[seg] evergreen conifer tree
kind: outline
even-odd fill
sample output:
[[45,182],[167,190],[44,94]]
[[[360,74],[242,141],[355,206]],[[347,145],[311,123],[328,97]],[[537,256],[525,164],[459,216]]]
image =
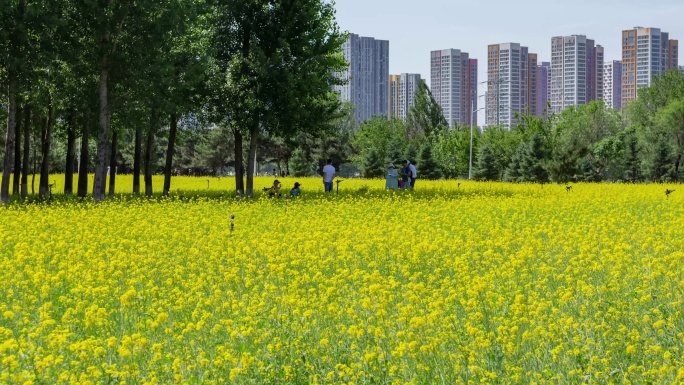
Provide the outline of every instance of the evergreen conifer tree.
[[499,176],[498,170],[496,166],[496,161],[494,154],[489,146],[483,146],[479,151],[477,161],[473,171],[473,176],[476,180],[493,181],[497,180]]
[[308,177],[314,175],[314,171],[311,163],[307,160],[305,155],[301,148],[298,148],[293,151],[291,159],[289,164],[292,175],[296,177]]
[[363,173],[365,178],[378,178],[384,175],[384,170],[383,163],[380,158],[380,157],[375,149],[370,149],[366,155],[363,160]]
[[441,173],[438,166],[437,162],[433,159],[432,152],[432,146],[430,142],[426,141],[421,147],[416,165],[419,178],[431,180],[441,179]]

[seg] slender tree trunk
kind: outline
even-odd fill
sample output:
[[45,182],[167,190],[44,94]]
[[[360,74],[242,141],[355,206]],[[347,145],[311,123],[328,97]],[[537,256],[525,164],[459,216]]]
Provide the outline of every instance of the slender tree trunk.
[[115,194],[116,175],[117,165],[118,141],[118,134],[115,130],[112,135],[112,142],[110,163],[110,167],[109,190],[109,196],[114,196]]
[[12,194],[19,194],[20,190],[21,166],[21,143],[22,121],[22,110],[20,105],[17,105],[17,111],[15,132],[14,145],[14,164],[13,171],[14,171],[12,187]]
[[8,121],[6,135],[4,165],[1,185],[0,190],[1,201],[7,206],[9,202],[9,187],[12,168],[13,158],[12,156],[14,148],[14,136],[16,129],[17,101],[17,81],[14,74],[10,73],[9,90],[8,98],[9,100],[9,108]]
[[152,160],[154,148],[154,138],[155,132],[157,128],[157,116],[156,111],[153,110],[151,117],[151,124],[149,130],[147,134],[144,158],[144,172],[145,192],[147,197],[151,197],[153,193],[152,178]]
[[24,140],[22,172],[21,181],[21,195],[24,199],[28,197],[28,179],[30,160],[30,146],[31,124],[31,109],[29,104],[27,103],[24,109],[24,135],[23,140]]
[[31,194],[35,196],[35,179],[37,167],[38,167],[37,162],[37,151],[38,143],[37,145],[38,139],[34,137],[33,156],[32,178],[31,185]]
[[70,195],[73,194],[73,188],[74,170],[75,158],[76,122],[76,118],[74,106],[69,106],[67,126],[67,148],[65,174],[64,194]]
[[52,98],[53,97],[49,96],[48,114],[46,126],[43,138],[42,155],[39,190],[39,195],[41,198],[45,198],[49,191],[49,165],[51,149],[51,144],[54,125],[54,108]]
[[97,153],[94,183],[93,188],[93,195],[95,202],[100,202],[105,199],[105,192],[107,172],[107,167],[109,159],[110,141],[109,113],[108,94],[108,81],[109,73],[108,64],[109,58],[108,54],[104,54],[101,58],[100,69],[100,76],[98,89],[99,97],[99,127]]
[[254,124],[251,130],[250,135],[250,142],[249,151],[247,172],[246,181],[247,184],[246,189],[246,195],[249,197],[254,197],[254,178],[256,162],[255,162],[257,146],[258,142],[258,124]]
[[141,149],[142,135],[140,126],[138,125],[136,128],[135,133],[134,156],[133,186],[133,193],[139,196],[140,192],[140,185],[141,163]]
[[176,114],[171,114],[170,119],[169,137],[166,158],[165,172],[165,176],[163,190],[163,196],[168,196],[170,191],[171,181],[173,162],[173,157],[175,153],[175,144],[177,129],[178,118]]
[[244,196],[245,189],[244,188],[244,178],[243,155],[243,136],[238,130],[234,130],[235,154],[235,166],[236,188],[236,194],[240,197]]
[[81,143],[80,158],[78,174],[78,198],[85,198],[88,194],[88,183],[89,149],[89,141],[90,119],[90,112],[85,112],[81,136]]

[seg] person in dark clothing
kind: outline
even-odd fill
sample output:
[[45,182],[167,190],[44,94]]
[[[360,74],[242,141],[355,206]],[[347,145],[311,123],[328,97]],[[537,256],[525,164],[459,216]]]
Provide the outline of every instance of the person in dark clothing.
[[402,163],[403,166],[401,170],[402,183],[401,186],[402,189],[409,189],[411,186],[411,170],[410,170],[408,161],[404,160]]

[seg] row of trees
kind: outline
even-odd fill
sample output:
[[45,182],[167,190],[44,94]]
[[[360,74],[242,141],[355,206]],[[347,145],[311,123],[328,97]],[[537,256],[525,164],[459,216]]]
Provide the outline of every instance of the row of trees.
[[[650,88],[640,90],[638,99],[627,108],[620,112],[609,109],[600,101],[566,109],[562,113],[545,118],[530,116],[519,116],[519,123],[509,130],[496,127],[475,131],[473,139],[474,154],[473,177],[478,180],[502,180],[515,182],[562,183],[582,181],[666,182],[684,180],[684,74],[673,71],[656,79]],[[416,96],[418,102],[412,109],[406,122],[379,117],[363,124],[352,140],[356,152],[350,156],[366,178],[384,176],[387,162],[408,159],[414,161],[422,178],[469,178],[471,127],[459,127],[450,131],[434,111],[440,109],[424,86]]]
[[[111,195],[116,187],[116,169],[131,169],[134,176],[133,193],[141,193],[140,176],[144,177],[145,194],[152,195],[152,177],[161,161],[165,173],[164,194],[169,192],[175,154],[184,151],[185,162],[197,163],[194,152],[205,148],[203,161],[214,168],[234,167],[238,194],[253,194],[254,158],[266,139],[291,153],[300,136],[316,139],[332,129],[343,108],[330,87],[341,82],[333,75],[346,67],[340,48],[346,38],[336,25],[334,3],[322,0],[10,0],[0,5],[0,70],[2,117],[8,120],[3,147],[2,201],[7,203],[10,192],[28,196],[28,174],[39,172],[39,195],[44,196],[49,190],[49,172],[62,169],[67,174],[64,189],[67,194],[74,192],[73,176],[78,166],[78,196],[86,196],[89,190],[87,172],[94,171],[93,198],[98,201],[104,200],[107,174]],[[221,165],[225,158],[210,162],[210,152],[223,153],[231,145],[233,165]],[[14,171],[14,185],[9,186]]]

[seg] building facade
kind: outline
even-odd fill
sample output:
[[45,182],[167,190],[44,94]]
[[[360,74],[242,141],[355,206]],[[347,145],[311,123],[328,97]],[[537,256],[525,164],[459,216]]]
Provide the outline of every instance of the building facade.
[[513,127],[519,121],[515,114],[535,114],[537,109],[537,54],[529,54],[527,47],[522,46],[518,43],[488,45],[488,61],[487,65],[488,71],[486,111],[486,125],[491,126],[501,126],[507,128]]
[[345,59],[349,64],[349,69],[337,75],[346,80],[347,84],[340,86],[334,86],[333,90],[339,92],[342,101],[349,102],[354,105],[357,124],[360,124],[376,115],[388,116],[389,101],[389,41],[360,36],[352,33],[342,47]]
[[583,35],[573,35],[552,38],[551,83],[551,96],[550,100],[552,112],[559,113],[569,106],[577,106],[588,103],[594,100],[603,99],[603,75],[604,49],[592,40]]
[[669,39],[669,34],[657,28],[650,28],[636,27],[629,30],[623,30],[622,35],[622,106],[626,106],[636,99],[638,93],[638,89],[651,86],[654,76],[663,74],[670,70],[676,70],[678,65],[678,41]]
[[469,54],[456,49],[431,51],[431,70],[430,89],[435,100],[440,106],[450,128],[454,128],[458,125],[471,125],[471,118],[478,123],[472,111],[477,110],[477,60],[469,58]]
[[416,93],[418,90],[421,82],[423,81],[420,74],[411,74],[406,73],[399,75],[390,75],[389,84],[389,89],[390,91],[388,99],[389,107],[388,105],[389,118],[395,118],[405,120],[407,119],[410,108],[413,106]]
[[604,64],[604,95],[603,99],[607,107],[611,108],[615,110],[620,110],[622,106],[622,94],[621,90],[622,72],[622,62],[616,60]]
[[548,103],[550,96],[550,62],[542,62],[542,64],[538,65],[536,70],[537,74],[537,90],[536,111],[535,115],[539,117],[543,117],[547,116],[547,109]]

